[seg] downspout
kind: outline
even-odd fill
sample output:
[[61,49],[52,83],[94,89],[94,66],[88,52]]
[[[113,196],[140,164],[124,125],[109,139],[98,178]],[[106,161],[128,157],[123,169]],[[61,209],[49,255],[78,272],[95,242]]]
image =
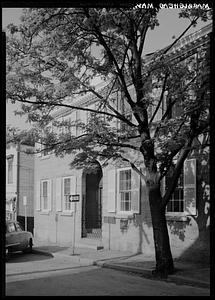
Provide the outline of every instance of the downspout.
[[20,166],[20,143],[18,143],[17,150],[17,185],[16,189],[17,193],[16,206],[16,219],[17,221],[17,217],[19,209],[19,199],[20,201],[19,197],[20,199],[19,194],[19,188],[20,174],[19,170]]

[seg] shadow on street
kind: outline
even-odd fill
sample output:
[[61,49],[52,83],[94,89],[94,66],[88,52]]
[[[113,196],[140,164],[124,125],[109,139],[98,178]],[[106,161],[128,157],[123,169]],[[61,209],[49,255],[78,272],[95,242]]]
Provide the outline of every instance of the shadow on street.
[[6,263],[17,263],[33,261],[39,261],[43,260],[52,259],[53,257],[42,254],[32,253],[27,253],[17,252],[13,252],[15,253],[10,253],[8,260],[7,259]]

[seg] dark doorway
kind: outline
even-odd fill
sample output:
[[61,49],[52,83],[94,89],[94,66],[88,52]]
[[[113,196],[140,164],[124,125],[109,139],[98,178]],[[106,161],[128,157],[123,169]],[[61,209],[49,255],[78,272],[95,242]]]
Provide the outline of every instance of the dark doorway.
[[83,189],[82,222],[82,237],[85,237],[95,239],[101,239],[102,213],[102,171],[101,167],[99,163],[95,162],[92,170],[86,169],[83,173]]

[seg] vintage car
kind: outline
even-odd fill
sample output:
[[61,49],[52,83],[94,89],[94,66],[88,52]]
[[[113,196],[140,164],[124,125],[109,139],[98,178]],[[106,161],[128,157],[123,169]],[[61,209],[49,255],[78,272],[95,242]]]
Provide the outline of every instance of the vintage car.
[[6,221],[6,244],[5,242],[6,250],[6,258],[8,258],[8,254],[12,252],[19,251],[27,252],[27,251],[31,252],[32,251],[33,243],[33,236],[31,232],[25,231],[24,231],[18,221]]

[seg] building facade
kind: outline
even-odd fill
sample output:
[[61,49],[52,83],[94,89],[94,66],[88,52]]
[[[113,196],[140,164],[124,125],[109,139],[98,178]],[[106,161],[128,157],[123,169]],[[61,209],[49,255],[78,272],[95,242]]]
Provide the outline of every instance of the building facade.
[[8,144],[6,151],[6,219],[9,220],[13,219],[19,221],[25,228],[25,215],[27,222],[27,229],[33,233],[34,221],[34,158],[34,154],[27,154],[26,151],[28,149],[34,150],[34,147],[26,145],[19,143],[21,144]]
[[[95,161],[95,172],[91,173],[86,169],[71,169],[72,155],[67,155],[61,158],[48,151],[43,151],[35,156],[35,170],[34,174],[35,192],[35,238],[40,242],[74,246],[85,246],[115,250],[130,251],[134,253],[144,253],[148,255],[154,255],[153,234],[148,197],[145,182],[125,163],[111,163],[104,168],[99,161]],[[193,257],[196,252],[205,259],[209,259],[209,172],[208,154],[206,150],[206,154],[195,153],[185,161],[183,171],[176,189],[166,211],[171,246],[174,257],[187,256]],[[211,31],[211,24],[197,32],[184,38],[171,51],[172,57],[191,51],[194,56],[199,46],[209,42],[209,35]],[[85,124],[88,119],[88,112],[69,109],[62,109],[55,113],[55,118],[62,120],[80,120]],[[96,108],[96,101],[95,97],[84,96],[78,98],[74,105],[83,107]],[[135,157],[142,165],[143,161],[133,150],[125,153],[126,158]],[[73,134],[77,136],[81,134],[81,128],[73,127]],[[101,93],[105,88],[105,84],[97,88]],[[130,86],[130,94],[134,93],[132,86]],[[162,187],[165,188],[165,181]],[[166,181],[171,180],[166,177]]]

